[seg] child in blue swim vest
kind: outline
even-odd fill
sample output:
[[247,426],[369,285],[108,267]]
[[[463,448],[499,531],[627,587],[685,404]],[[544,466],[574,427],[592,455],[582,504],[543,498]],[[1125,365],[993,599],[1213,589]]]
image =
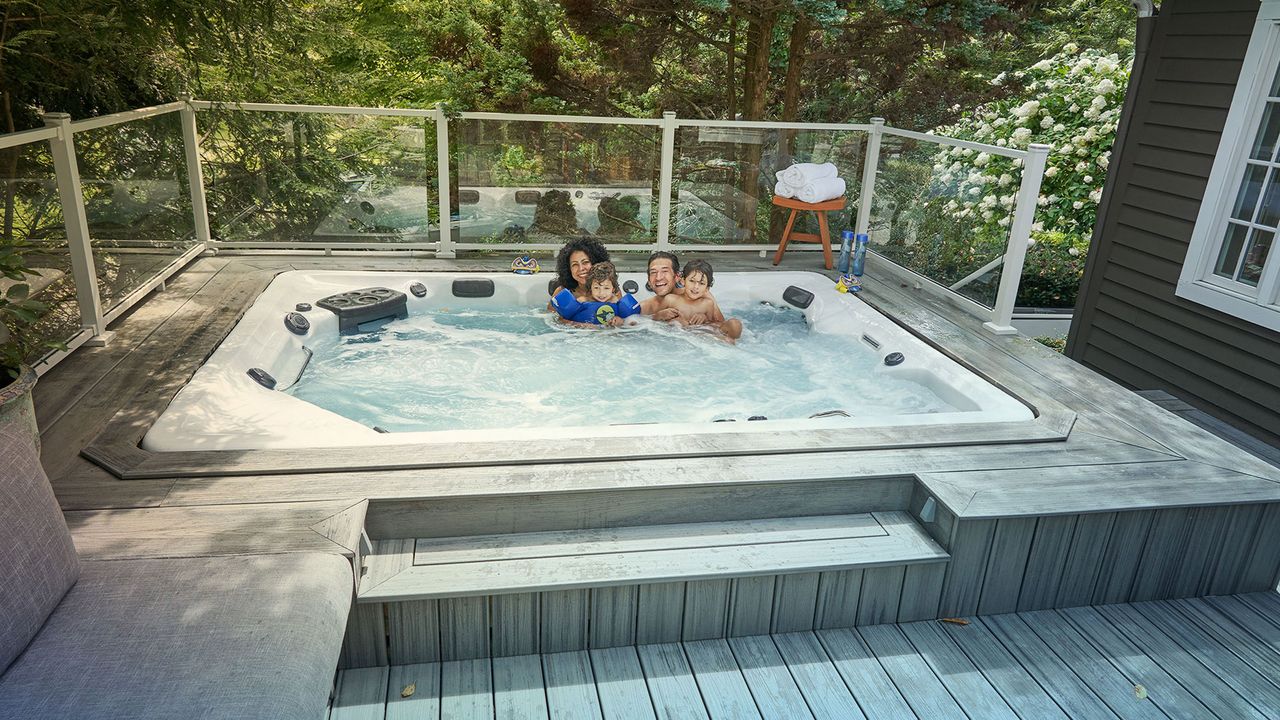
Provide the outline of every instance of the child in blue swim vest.
[[640,303],[630,294],[620,293],[616,269],[612,263],[603,262],[593,265],[586,281],[591,301],[579,301],[569,289],[563,289],[552,298],[551,304],[563,319],[574,323],[619,326],[623,324],[623,319],[640,312]]

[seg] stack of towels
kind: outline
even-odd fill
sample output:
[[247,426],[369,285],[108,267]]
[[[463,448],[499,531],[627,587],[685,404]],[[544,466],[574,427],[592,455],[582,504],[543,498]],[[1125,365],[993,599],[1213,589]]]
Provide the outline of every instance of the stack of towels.
[[841,197],[846,193],[846,182],[838,176],[838,170],[833,163],[797,163],[776,173],[777,180],[774,190],[776,196],[796,199],[806,203],[817,203]]

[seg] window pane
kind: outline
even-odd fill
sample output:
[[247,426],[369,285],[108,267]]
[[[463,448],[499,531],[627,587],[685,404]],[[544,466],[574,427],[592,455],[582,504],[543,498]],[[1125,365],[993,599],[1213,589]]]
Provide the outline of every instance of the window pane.
[[1214,271],[1218,275],[1228,278],[1234,278],[1237,263],[1248,231],[1246,227],[1234,224],[1228,224],[1227,230]]
[[1254,229],[1237,279],[1241,282],[1256,287],[1259,281],[1273,239],[1274,233]]
[[1262,202],[1262,206],[1257,216],[1255,223],[1273,228],[1280,222],[1280,177],[1280,173],[1273,172],[1267,183]]
[[1267,167],[1249,164],[1246,169],[1245,175],[1242,181],[1231,217],[1248,222],[1252,219],[1254,211],[1266,173]]
[[1271,96],[1280,96],[1280,70],[1278,70],[1273,80],[1269,94]]
[[1274,103],[1268,103],[1263,115],[1250,157],[1254,159],[1271,160],[1275,149],[1277,137],[1280,136],[1280,104]]

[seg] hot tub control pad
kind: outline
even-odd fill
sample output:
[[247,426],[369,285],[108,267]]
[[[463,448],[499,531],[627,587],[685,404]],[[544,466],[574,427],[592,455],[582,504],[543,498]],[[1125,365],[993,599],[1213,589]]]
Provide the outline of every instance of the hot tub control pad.
[[371,287],[328,296],[317,301],[317,305],[336,314],[339,320],[339,333],[344,335],[358,332],[361,325],[378,320],[397,319],[407,318],[407,297],[404,293],[383,287]]
[[905,361],[905,356],[900,352],[892,352],[885,356],[883,361],[886,366],[895,366],[900,364]]
[[421,298],[427,296],[427,287],[422,282],[414,282],[409,287],[410,292],[416,297]]

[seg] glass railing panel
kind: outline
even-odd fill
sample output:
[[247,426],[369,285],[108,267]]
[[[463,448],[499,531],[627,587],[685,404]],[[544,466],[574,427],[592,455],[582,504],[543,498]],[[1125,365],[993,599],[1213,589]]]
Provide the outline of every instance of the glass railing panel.
[[998,261],[1005,252],[1021,177],[1021,164],[1011,158],[965,149],[957,149],[936,143],[885,135],[882,140],[870,225],[870,249],[888,259],[989,308],[994,306],[1002,270]]
[[[735,245],[758,244],[764,247],[778,244],[790,211],[772,205],[777,172],[796,162],[833,163],[845,185],[845,211],[828,213],[833,245],[839,243],[839,230],[853,227],[853,215],[860,187],[867,134],[861,131],[781,130],[720,126],[687,126],[677,130],[673,178],[673,196],[670,238],[676,244]],[[817,223],[812,213],[799,213],[794,231],[818,233]]]
[[24,254],[25,265],[36,273],[18,281],[0,278],[0,294],[7,293],[12,286],[20,283],[28,285],[30,299],[41,304],[34,323],[21,332],[31,340],[26,360],[34,362],[51,351],[50,344],[66,342],[80,331],[81,324],[76,285],[72,274],[64,221],[51,154],[47,142],[38,142],[0,150],[0,186],[4,189],[0,202],[0,247],[17,248]]
[[147,282],[196,243],[179,112],[165,114],[106,127],[75,132],[74,138],[86,216],[103,312],[109,311],[133,291]]
[[370,246],[434,242],[437,238],[438,218],[435,121],[429,117],[273,112],[217,108],[198,114],[206,194],[213,235],[220,241],[322,247],[355,243]]
[[450,123],[450,149],[456,190],[451,202],[459,243],[505,244],[510,243],[559,245],[569,238],[588,234],[608,244],[647,244],[655,242],[661,141],[660,127],[648,125],[502,120],[463,117]]

